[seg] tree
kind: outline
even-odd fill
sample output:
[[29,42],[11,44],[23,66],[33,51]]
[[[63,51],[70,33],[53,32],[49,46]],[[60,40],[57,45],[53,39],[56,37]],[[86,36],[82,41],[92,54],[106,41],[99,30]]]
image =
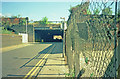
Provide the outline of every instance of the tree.
[[17,18],[17,16],[11,16],[11,18]]
[[92,14],[92,13],[88,8],[87,13],[88,14]]
[[119,15],[120,17],[120,9],[118,9],[117,15]]
[[21,25],[25,25],[26,23],[26,19],[20,19],[19,25],[20,24]]
[[112,15],[112,13],[113,13],[111,9],[113,8],[108,7],[104,9],[102,11],[103,16],[104,15]]
[[18,13],[17,18],[20,18],[22,16],[19,14]]
[[27,20],[30,18],[27,17],[25,18],[20,18],[19,21],[20,19],[19,24],[22,25],[26,25],[26,19],[28,24],[29,21]]
[[117,14],[118,16],[117,21],[120,22],[120,10],[119,8]]
[[69,12],[72,13],[72,10],[76,7],[72,7],[70,4],[70,7]]
[[44,25],[48,24],[48,18],[46,16],[42,18],[43,19],[39,21],[39,23]]
[[100,12],[99,8],[98,8],[94,10],[93,13],[93,14],[98,15]]
[[42,20],[44,24],[47,24],[48,22],[48,18],[47,17],[43,17]]

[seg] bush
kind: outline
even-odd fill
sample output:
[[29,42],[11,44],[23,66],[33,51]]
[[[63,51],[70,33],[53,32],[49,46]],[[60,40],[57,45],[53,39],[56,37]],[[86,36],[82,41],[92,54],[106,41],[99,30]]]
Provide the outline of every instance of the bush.
[[48,23],[48,18],[46,16],[42,18],[43,19],[38,22],[43,25],[49,24]]
[[6,29],[5,30],[3,26],[1,30],[3,31],[1,32],[0,33],[3,34],[12,34],[12,31],[10,31]]

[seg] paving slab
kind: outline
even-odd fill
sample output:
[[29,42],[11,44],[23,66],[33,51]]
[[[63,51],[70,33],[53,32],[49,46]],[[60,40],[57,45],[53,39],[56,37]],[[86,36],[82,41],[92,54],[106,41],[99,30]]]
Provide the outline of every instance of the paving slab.
[[49,54],[48,59],[47,57],[47,61],[45,65],[39,74],[38,77],[65,77],[65,74],[69,72],[68,67],[69,66],[65,64],[65,61],[63,57],[62,59],[62,53],[58,53],[60,54]]

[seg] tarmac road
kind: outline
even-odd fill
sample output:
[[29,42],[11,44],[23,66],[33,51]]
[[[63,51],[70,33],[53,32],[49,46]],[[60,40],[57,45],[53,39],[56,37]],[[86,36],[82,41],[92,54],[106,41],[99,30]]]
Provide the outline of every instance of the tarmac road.
[[36,75],[39,71],[40,73],[40,71],[45,64],[46,62],[47,57],[51,54],[57,54],[62,53],[62,42],[57,42],[59,43],[38,43],[28,46],[20,48],[5,52],[2,52],[2,77],[25,77],[24,79],[28,78],[29,77],[36,77]]

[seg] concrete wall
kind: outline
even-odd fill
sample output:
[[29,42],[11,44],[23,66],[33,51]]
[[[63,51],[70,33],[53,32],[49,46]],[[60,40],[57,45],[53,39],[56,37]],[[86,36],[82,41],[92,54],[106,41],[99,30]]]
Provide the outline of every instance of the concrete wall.
[[[29,24],[27,27],[28,38],[28,42],[32,42],[36,40],[34,40],[35,38],[34,34],[35,36],[35,31],[32,24]],[[11,29],[16,30],[14,31],[18,34],[19,33],[26,33],[26,26],[24,25],[20,26],[22,25],[14,25],[16,26],[12,26]],[[55,27],[59,28],[60,26],[60,24],[47,24],[49,25],[45,25],[42,27]],[[37,27],[41,27],[43,26],[41,25],[35,25],[35,24],[33,25]]]
[[[12,26],[11,29],[16,30],[14,31],[18,34],[19,33],[26,33],[26,26],[25,25],[19,26],[21,25],[14,25],[16,26]],[[33,25],[28,25],[27,28],[28,38],[28,42],[33,42]]]
[[18,35],[12,35],[4,34],[2,35],[0,35],[0,38],[2,36],[2,47],[5,47],[15,45],[22,44],[22,36]]
[[20,33],[18,34],[22,36],[22,43],[28,43],[28,34]]

